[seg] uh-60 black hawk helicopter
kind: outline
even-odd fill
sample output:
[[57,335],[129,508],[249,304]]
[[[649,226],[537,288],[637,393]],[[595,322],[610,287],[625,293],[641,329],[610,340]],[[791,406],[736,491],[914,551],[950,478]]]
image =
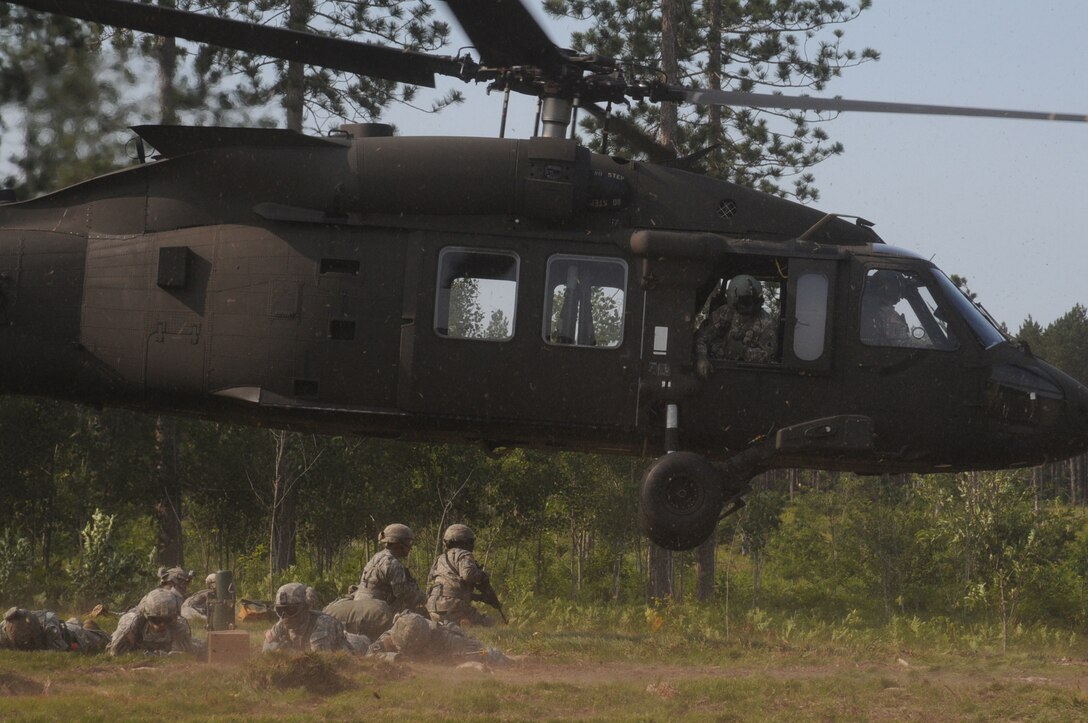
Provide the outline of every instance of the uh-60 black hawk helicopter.
[[[599,113],[598,103],[640,99],[790,109],[863,110],[1086,121],[1086,117],[698,90],[626,78],[612,59],[561,51],[515,0],[450,0],[450,7],[474,44],[480,60],[413,53],[117,0],[33,0],[14,5],[431,87],[437,73],[540,97],[543,132],[535,139],[404,137],[359,124],[324,139],[280,130],[149,126],[134,129],[158,154],[157,159],[34,199],[0,206],[0,391],[296,429],[478,443],[491,447],[539,446],[659,456],[645,474],[641,491],[641,524],[652,541],[677,550],[695,546],[711,533],[724,510],[737,508],[753,474],[776,467],[827,468],[861,473],[949,471],[1033,465],[1088,450],[1088,389],[1009,338],[931,262],[883,243],[866,221],[851,222],[786,200],[676,168],[593,153],[566,138],[573,104]],[[760,362],[714,359],[707,379],[695,375],[695,321],[723,280],[745,274],[761,280],[775,324],[773,351]],[[908,332],[894,339],[868,333],[881,304]]]

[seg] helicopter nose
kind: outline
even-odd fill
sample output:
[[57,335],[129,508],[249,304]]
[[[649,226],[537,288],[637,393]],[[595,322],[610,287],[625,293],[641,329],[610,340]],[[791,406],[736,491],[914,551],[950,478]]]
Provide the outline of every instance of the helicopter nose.
[[1009,466],[1022,467],[1065,459],[1088,451],[1088,387],[1047,362],[1027,354],[1013,358],[1006,358],[991,366],[988,387],[988,407],[1002,433],[1001,453]]
[[1054,421],[1049,430],[1048,455],[1053,459],[1061,459],[1083,454],[1088,451],[1088,387],[1056,367],[1040,360],[1040,365],[1051,379],[1060,387],[1064,400],[1062,412]]

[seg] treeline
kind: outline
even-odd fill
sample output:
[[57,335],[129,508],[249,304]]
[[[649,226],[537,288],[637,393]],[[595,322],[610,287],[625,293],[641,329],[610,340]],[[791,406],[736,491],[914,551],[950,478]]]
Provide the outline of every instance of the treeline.
[[[471,447],[304,435],[184,419],[179,420],[23,398],[4,398],[0,406],[0,601],[72,606],[129,603],[151,585],[157,564],[183,564],[201,571],[234,569],[243,595],[262,598],[284,579],[304,579],[329,600],[357,579],[385,524],[403,521],[418,532],[409,565],[422,577],[430,566],[442,528],[456,520],[479,530],[479,553],[513,608],[545,600],[635,604],[651,600],[650,550],[637,525],[637,489],[647,460],[518,449],[498,456]],[[899,615],[944,616],[993,622],[1028,620],[1081,628],[1088,624],[1088,534],[1084,523],[1088,484],[1083,457],[1034,469],[957,475],[872,477],[783,469],[758,477],[747,507],[720,524],[710,563],[695,552],[674,555],[666,596],[684,600],[706,595],[709,574],[709,598],[735,611],[761,609],[840,615],[852,610],[875,621]],[[1028,319],[1021,330],[1032,349],[1085,378],[1083,344],[1088,343],[1088,316],[1078,306],[1045,328]]]

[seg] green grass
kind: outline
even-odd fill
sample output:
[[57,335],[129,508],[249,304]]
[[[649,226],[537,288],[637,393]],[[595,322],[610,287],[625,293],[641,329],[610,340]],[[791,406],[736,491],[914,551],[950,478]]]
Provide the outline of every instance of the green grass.
[[675,610],[661,623],[644,614],[640,624],[633,613],[613,630],[598,627],[609,621],[566,619],[562,630],[556,622],[514,620],[513,626],[472,632],[517,658],[512,664],[487,670],[457,669],[445,665],[391,664],[345,656],[266,657],[257,653],[264,624],[244,624],[255,652],[247,666],[213,667],[185,657],[91,656],[0,651],[0,719],[143,720],[177,718],[312,720],[551,720],[564,719],[792,721],[823,720],[1068,720],[1088,717],[1086,649],[1073,637],[1044,630],[1021,630],[1022,645],[1002,654],[984,630],[922,630],[906,645],[893,626],[871,629],[856,627],[765,619],[726,631],[691,612]]

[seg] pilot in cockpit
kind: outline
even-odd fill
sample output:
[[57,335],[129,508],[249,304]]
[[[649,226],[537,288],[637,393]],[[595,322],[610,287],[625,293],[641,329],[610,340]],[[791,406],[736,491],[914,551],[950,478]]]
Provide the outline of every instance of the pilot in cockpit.
[[902,278],[900,273],[890,270],[880,270],[871,273],[866,281],[861,310],[861,329],[860,336],[863,343],[876,346],[908,346],[912,345],[910,328],[904,316],[895,309],[896,305],[903,299]]

